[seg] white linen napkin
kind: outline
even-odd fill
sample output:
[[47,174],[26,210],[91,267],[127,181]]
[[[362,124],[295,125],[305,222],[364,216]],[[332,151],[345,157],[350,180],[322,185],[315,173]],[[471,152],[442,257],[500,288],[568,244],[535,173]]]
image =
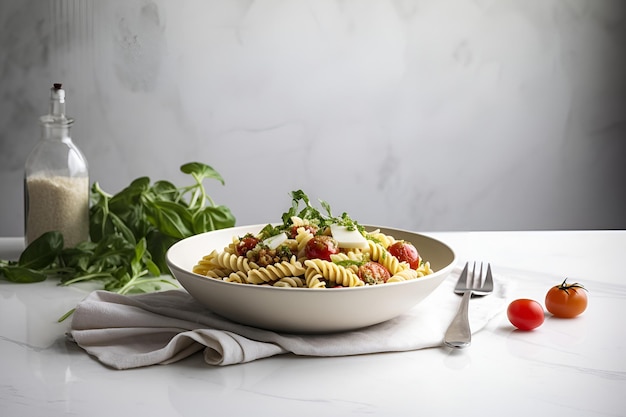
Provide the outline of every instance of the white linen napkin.
[[[202,350],[206,363],[212,365],[227,365],[247,362],[284,353],[314,356],[340,356],[411,350],[441,346],[444,334],[459,306],[461,298],[452,292],[460,272],[458,268],[428,297],[415,307],[401,316],[383,323],[354,331],[322,335],[302,335],[279,333],[238,324],[215,315],[182,289],[128,296],[96,290],[79,303],[74,313],[68,337],[104,364],[116,369],[126,369],[159,364],[170,364]],[[496,315],[504,310],[509,283],[494,273],[495,291],[489,296],[471,299],[469,313],[472,333],[479,331]]]

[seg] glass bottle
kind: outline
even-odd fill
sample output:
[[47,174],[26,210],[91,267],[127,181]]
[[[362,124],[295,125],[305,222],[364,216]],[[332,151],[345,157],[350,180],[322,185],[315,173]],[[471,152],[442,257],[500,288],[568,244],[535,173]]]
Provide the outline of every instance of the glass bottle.
[[89,235],[89,179],[87,162],[84,156],[71,139],[70,132],[74,120],[65,114],[65,91],[60,84],[55,83],[50,91],[49,114],[40,117],[41,131],[41,138],[26,160],[24,181],[25,235],[27,245],[45,232],[50,231],[58,231],[63,234],[65,247],[74,247],[77,243],[87,240]]

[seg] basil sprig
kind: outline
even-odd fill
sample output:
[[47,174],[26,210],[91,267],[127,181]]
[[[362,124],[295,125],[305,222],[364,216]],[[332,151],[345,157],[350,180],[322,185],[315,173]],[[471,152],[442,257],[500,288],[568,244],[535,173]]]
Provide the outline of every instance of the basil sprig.
[[320,206],[324,209],[324,213],[312,205],[310,199],[301,189],[290,192],[292,203],[290,208],[282,214],[281,218],[283,223],[276,226],[268,224],[259,232],[259,236],[264,239],[289,230],[293,224],[292,217],[298,217],[301,219],[306,220],[320,228],[323,229],[333,224],[338,224],[344,226],[350,230],[358,230],[363,232],[364,228],[358,222],[354,220],[344,211],[339,217],[333,215],[330,204],[323,200],[319,200]]
[[16,261],[0,260],[0,277],[16,283],[40,282],[51,276],[58,277],[62,286],[92,280],[102,281],[104,289],[124,294],[131,292],[146,292],[159,289],[161,284],[173,284],[172,281],[161,278],[161,273],[169,272],[165,259],[166,252],[172,244],[191,235],[234,226],[236,221],[228,207],[216,204],[208,195],[203,185],[204,179],[214,179],[225,185],[224,181],[220,174],[211,167],[203,163],[193,162],[181,166],[181,171],[194,179],[191,185],[180,187],[166,181],[158,181],[151,184],[148,177],[138,178],[117,194],[111,195],[103,191],[97,182],[92,185],[90,196],[90,239],[71,248],[63,248],[63,234],[54,231],[45,233],[28,245]]

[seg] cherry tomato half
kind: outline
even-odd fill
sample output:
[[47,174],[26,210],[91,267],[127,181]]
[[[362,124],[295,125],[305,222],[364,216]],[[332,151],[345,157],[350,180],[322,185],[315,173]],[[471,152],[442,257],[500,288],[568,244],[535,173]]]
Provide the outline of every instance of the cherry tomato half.
[[236,246],[236,251],[237,255],[241,256],[245,256],[250,250],[254,249],[259,242],[259,239],[255,237],[251,234],[247,234],[240,239]]
[[331,261],[330,255],[335,254],[339,252],[338,244],[336,240],[330,236],[324,235],[318,235],[309,240],[305,248],[305,253],[307,258],[312,259],[322,259],[327,261]]
[[548,290],[545,300],[546,309],[552,314],[557,317],[564,318],[572,318],[578,316],[586,310],[588,302],[588,298],[586,293],[586,289],[581,285],[577,283],[571,284],[567,284],[565,279],[562,284],[554,286]]
[[540,326],[544,321],[544,310],[539,302],[529,299],[517,299],[510,303],[507,310],[507,316],[510,322],[516,327],[521,330],[531,330]]
[[416,269],[419,267],[420,259],[418,252],[413,244],[409,242],[403,241],[398,241],[389,246],[388,250],[390,254],[397,258],[399,261],[408,263],[411,269]]
[[364,282],[368,284],[374,285],[379,284],[386,283],[390,277],[390,273],[385,266],[377,262],[369,261],[362,265],[358,269],[358,275],[360,279]]

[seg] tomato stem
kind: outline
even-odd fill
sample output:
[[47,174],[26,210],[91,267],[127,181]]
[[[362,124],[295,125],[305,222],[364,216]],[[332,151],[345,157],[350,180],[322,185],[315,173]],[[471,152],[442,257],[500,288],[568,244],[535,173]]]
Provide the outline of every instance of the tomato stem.
[[566,291],[564,292],[569,293],[568,290],[571,288],[578,288],[588,291],[584,286],[578,283],[568,284],[566,282],[568,278],[565,278],[562,284],[560,284],[558,288],[561,290]]

